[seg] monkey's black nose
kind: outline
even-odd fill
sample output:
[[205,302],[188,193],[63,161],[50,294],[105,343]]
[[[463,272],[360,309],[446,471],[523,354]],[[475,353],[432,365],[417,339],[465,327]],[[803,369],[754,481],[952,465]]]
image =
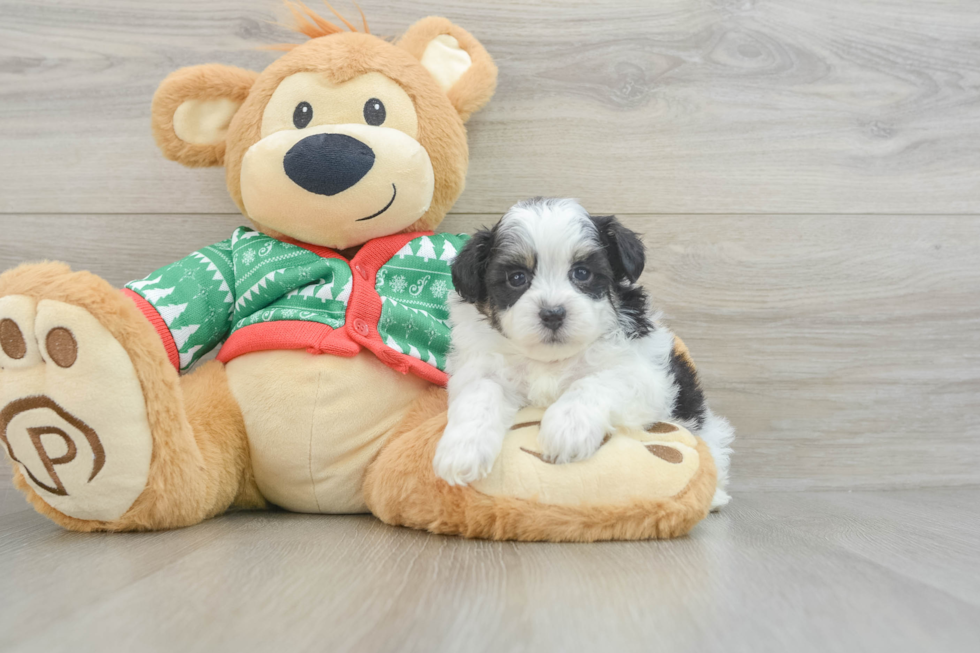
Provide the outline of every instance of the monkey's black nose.
[[314,134],[303,139],[294,145],[284,156],[284,170],[288,177],[299,186],[312,193],[330,196],[335,195],[353,186],[365,176],[373,166],[375,159],[374,151],[366,144],[352,137],[342,134]]
[[539,316],[543,325],[547,328],[553,331],[557,331],[562,326],[566,313],[565,307],[560,306],[554,307],[544,307],[540,309]]

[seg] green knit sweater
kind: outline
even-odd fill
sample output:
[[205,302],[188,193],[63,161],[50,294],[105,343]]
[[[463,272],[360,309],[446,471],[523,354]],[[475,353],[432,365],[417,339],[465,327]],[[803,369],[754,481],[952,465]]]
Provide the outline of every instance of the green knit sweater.
[[127,285],[126,290],[157,329],[174,364],[183,371],[223,341],[218,360],[226,361],[250,351],[277,349],[305,349],[311,352],[350,356],[365,348],[375,353],[386,364],[402,372],[411,372],[437,383],[445,383],[445,365],[449,342],[447,298],[452,289],[450,264],[468,237],[460,235],[422,233],[393,235],[367,242],[350,261],[330,249],[272,238],[242,226],[229,239],[203,249]]

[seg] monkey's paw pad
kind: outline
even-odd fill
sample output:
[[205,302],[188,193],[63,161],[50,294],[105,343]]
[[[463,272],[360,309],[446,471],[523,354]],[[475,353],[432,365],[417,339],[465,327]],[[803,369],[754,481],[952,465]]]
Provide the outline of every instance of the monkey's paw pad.
[[0,443],[32,489],[50,506],[68,516],[88,520],[115,520],[122,516],[145,489],[153,445],[142,388],[128,353],[96,318],[80,307],[60,302],[14,295],[0,298]]
[[584,460],[566,464],[552,464],[542,451],[538,436],[544,412],[541,408],[525,408],[518,415],[502,446],[501,452],[488,476],[472,484],[473,489],[491,496],[509,496],[558,505],[578,506],[591,503],[608,505],[625,504],[641,499],[665,499],[679,496],[701,472],[701,459],[696,438],[682,426],[660,422],[646,430],[619,429],[603,442],[595,454]]

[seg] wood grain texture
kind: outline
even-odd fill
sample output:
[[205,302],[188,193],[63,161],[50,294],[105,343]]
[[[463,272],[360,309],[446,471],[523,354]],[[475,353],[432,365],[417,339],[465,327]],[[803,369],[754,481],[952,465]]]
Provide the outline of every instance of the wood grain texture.
[[[733,471],[736,489],[883,488],[980,483],[980,230],[978,219],[955,216],[645,216],[624,217],[629,226],[645,235],[649,264],[643,280],[672,328],[686,340],[700,368],[711,406],[734,423],[738,432]],[[98,216],[0,216],[0,269],[45,256],[65,259],[77,269],[90,269],[119,286],[230,234],[242,217],[205,215]],[[450,216],[442,228],[469,233],[496,216]]]
[[942,490],[923,492],[909,490],[894,492],[862,493],[855,499],[855,495],[833,492],[807,495],[807,508],[802,512],[794,494],[775,493],[765,499],[765,511],[770,518],[780,521],[799,534],[828,542],[925,585],[944,591],[976,606],[980,606],[980,556],[976,556],[980,527],[980,504],[973,502],[974,491]]
[[[646,284],[699,363],[711,405],[736,425],[735,502],[677,541],[564,545],[473,542],[387,527],[371,517],[308,516],[273,512],[228,515],[193,528],[156,534],[86,535],[65,532],[32,511],[11,486],[9,464],[0,463],[0,649],[96,651],[650,651],[977,651],[980,643],[980,291],[980,12],[972,0],[667,0],[416,1],[363,3],[375,33],[396,35],[421,16],[444,13],[481,39],[500,66],[500,87],[490,106],[470,121],[471,164],[466,191],[442,227],[464,233],[491,222],[515,200],[532,195],[576,195],[596,213],[619,213],[648,243]],[[62,259],[120,285],[227,236],[243,220],[227,197],[222,170],[186,170],[159,155],[149,131],[149,101],[160,79],[179,67],[214,61],[260,70],[277,56],[256,47],[298,38],[267,21],[287,19],[279,0],[0,0],[0,271],[29,260]]]
[[976,509],[980,488],[888,492],[738,494],[729,509],[709,517],[687,537],[675,541],[565,545],[476,542],[387,527],[371,517],[341,517],[262,513],[229,515],[186,530],[140,535],[67,534],[35,513],[21,512],[0,521],[0,646],[6,651],[60,650],[70,641],[71,651],[241,651],[245,650],[388,651],[745,651],[918,651],[973,652],[980,637],[980,574],[975,555],[980,539]]
[[[501,211],[520,196],[578,195],[597,211],[628,213],[978,213],[980,204],[980,14],[971,0],[916,3],[909,0],[664,0],[493,2],[463,0],[451,4],[422,0],[410,3],[369,2],[365,6],[375,33],[396,35],[421,16],[444,12],[482,39],[500,66],[500,89],[489,107],[471,121],[472,162],[467,190],[455,209],[464,213]],[[149,132],[149,101],[158,82],[177,67],[214,61],[261,70],[276,56],[255,48],[296,38],[268,21],[287,19],[277,0],[175,0],[166,3],[123,0],[0,0],[0,213],[202,213],[234,211],[219,170],[186,170],[161,158]]]

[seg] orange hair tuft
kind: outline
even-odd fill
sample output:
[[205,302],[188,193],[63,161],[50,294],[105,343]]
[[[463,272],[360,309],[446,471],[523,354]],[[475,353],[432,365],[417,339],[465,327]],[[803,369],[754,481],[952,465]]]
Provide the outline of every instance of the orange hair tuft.
[[[310,8],[301,0],[284,0],[284,3],[290,11],[295,20],[294,30],[305,35],[311,39],[327,36],[343,32],[343,28],[323,18]],[[357,28],[332,7],[329,3],[324,0],[324,5],[352,32],[358,32]],[[364,33],[370,34],[366,19],[358,4],[354,2],[362,18]]]

